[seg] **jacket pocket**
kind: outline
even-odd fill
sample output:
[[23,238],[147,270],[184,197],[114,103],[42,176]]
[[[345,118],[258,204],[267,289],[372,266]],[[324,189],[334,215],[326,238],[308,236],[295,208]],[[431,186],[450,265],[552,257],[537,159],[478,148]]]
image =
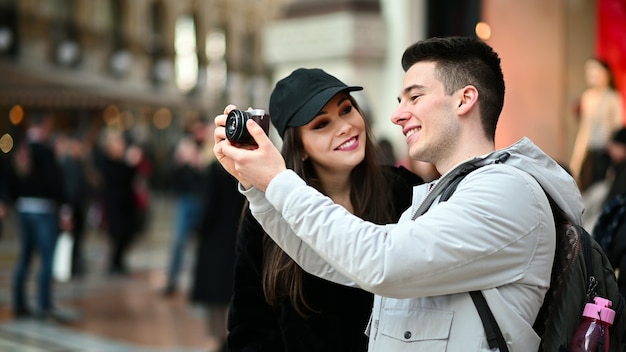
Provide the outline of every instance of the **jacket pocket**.
[[450,334],[454,313],[449,311],[421,309],[413,311],[385,309],[381,318],[380,334],[390,345],[405,344],[410,344],[415,348],[419,347],[420,350],[439,351],[445,351]]

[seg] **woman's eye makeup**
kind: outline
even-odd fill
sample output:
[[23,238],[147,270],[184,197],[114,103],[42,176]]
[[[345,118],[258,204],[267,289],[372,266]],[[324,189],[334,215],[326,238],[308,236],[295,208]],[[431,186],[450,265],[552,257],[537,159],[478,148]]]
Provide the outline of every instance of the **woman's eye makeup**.
[[319,121],[321,122],[317,122],[313,125],[313,129],[320,129],[328,125],[328,121]]

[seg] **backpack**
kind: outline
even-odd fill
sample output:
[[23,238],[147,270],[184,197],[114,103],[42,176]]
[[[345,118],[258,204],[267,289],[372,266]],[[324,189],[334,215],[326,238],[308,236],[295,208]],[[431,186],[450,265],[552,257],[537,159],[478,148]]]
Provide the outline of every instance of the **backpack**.
[[[571,222],[566,215],[546,193],[550,202],[555,220],[557,240],[550,285],[532,329],[541,337],[539,351],[566,352],[571,338],[582,321],[582,314],[585,304],[593,301],[593,297],[600,296],[612,301],[612,308],[616,313],[614,322],[610,329],[610,352],[623,350],[623,336],[626,330],[624,310],[625,302],[619,291],[613,268],[601,247],[584,228]],[[414,219],[426,212],[434,200],[439,196],[439,202],[447,201],[463,178],[473,171],[485,165],[503,163],[511,155],[507,152],[501,152],[494,160],[478,159],[457,166],[445,180],[441,180],[431,191],[414,214]],[[490,348],[497,348],[501,351],[509,351],[501,331],[481,291],[470,292],[484,326]]]

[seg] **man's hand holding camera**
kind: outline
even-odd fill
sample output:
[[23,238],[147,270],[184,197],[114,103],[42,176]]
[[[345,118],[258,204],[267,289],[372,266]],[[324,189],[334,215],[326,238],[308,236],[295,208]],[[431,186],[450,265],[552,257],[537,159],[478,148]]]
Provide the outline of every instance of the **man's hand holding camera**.
[[220,115],[215,118],[215,129],[214,134],[215,138],[214,153],[221,164],[229,173],[236,177],[243,187],[247,189],[253,186],[264,192],[272,179],[278,174],[286,169],[285,162],[280,153],[273,144],[262,127],[252,118],[245,120],[245,128],[256,144],[249,144],[245,145],[235,144],[226,137],[226,121],[229,113],[237,107],[233,105],[228,105],[224,111],[224,115]]

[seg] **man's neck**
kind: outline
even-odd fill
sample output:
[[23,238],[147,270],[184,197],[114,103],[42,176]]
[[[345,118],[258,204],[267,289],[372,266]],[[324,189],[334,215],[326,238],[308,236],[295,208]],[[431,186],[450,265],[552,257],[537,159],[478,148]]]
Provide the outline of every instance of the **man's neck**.
[[[495,143],[482,139],[480,140],[468,141],[460,144],[457,152],[452,155],[448,158],[436,164],[437,170],[443,175],[451,170],[458,165],[462,163],[475,158],[482,157],[494,151],[495,151]],[[466,148],[461,148],[464,146],[469,146]]]

